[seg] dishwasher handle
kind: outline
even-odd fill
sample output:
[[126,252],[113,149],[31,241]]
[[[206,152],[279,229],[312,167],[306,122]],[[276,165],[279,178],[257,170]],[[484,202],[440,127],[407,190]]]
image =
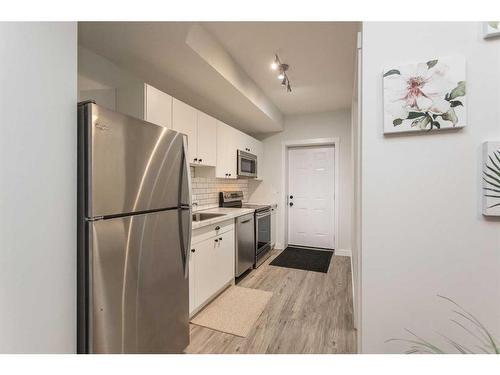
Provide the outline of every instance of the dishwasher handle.
[[240,224],[244,224],[254,220],[254,216],[253,213],[252,214],[248,214],[241,216],[237,218],[237,223]]

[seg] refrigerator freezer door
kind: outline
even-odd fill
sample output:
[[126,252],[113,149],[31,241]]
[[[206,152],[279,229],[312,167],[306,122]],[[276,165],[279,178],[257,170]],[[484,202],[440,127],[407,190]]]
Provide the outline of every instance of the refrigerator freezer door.
[[89,353],[180,353],[189,343],[188,311],[189,297],[188,279],[184,275],[186,256],[181,247],[180,208],[139,215],[89,222],[90,240],[89,268],[91,291],[89,297]]
[[93,104],[87,103],[80,108],[84,113],[84,122],[79,126],[85,126],[86,141],[84,146],[86,165],[86,216],[90,218],[95,217],[125,214],[180,206],[182,183],[185,165],[183,147],[183,134],[143,121],[108,110]]

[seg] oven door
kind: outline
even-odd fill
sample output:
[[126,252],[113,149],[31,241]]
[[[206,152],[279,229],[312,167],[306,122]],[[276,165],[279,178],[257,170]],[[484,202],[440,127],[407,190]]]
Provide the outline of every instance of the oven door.
[[238,177],[254,178],[258,177],[257,176],[257,156],[240,150],[238,150],[237,157]]
[[271,249],[271,211],[267,211],[256,213],[256,268],[270,255],[269,252]]

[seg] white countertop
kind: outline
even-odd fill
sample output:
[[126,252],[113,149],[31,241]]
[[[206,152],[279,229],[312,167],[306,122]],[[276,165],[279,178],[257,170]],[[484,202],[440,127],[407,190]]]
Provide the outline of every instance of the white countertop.
[[233,219],[240,216],[254,212],[254,209],[248,208],[225,208],[215,207],[217,208],[212,208],[201,210],[194,211],[197,213],[210,213],[223,214],[224,216],[217,217],[210,219],[205,220],[198,222],[193,221],[192,226],[193,230],[209,225],[224,221],[229,219]]

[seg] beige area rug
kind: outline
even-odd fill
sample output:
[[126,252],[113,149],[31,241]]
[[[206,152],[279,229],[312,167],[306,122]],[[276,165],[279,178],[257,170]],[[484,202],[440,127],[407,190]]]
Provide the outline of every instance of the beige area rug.
[[191,323],[219,331],[242,337],[246,337],[249,333],[268,303],[273,293],[271,292],[235,286],[231,286],[192,319]]

